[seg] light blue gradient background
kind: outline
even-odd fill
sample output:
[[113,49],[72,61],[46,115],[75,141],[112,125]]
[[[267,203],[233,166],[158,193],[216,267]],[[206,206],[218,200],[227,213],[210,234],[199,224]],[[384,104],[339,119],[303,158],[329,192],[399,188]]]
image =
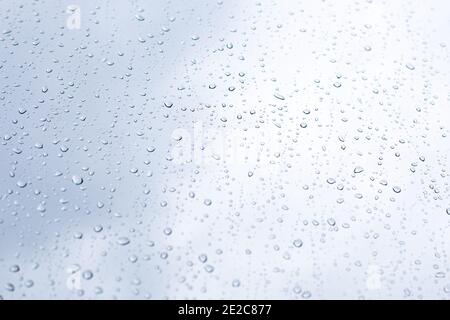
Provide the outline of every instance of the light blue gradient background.
[[[1,5],[0,66],[1,83],[0,104],[0,296],[6,299],[66,298],[73,299],[186,299],[330,299],[415,299],[450,299],[450,214],[449,159],[450,81],[449,39],[450,23],[450,1],[437,1],[193,1],[2,1]],[[68,5],[80,6],[81,29],[67,29]],[[199,159],[183,162],[172,152],[191,143]],[[72,184],[73,174],[83,176],[83,185]],[[116,242],[126,236],[131,242],[123,247]],[[93,271],[92,280],[81,277],[85,270]],[[195,123],[203,125],[200,135],[194,132]],[[300,249],[292,244],[297,238],[304,242]],[[353,174],[356,165],[364,168],[363,173]],[[204,263],[198,258],[204,253],[209,258]],[[401,187],[401,193],[392,192],[393,186]],[[93,230],[98,224],[104,228],[100,233]],[[327,178],[335,178],[336,184],[327,184]],[[27,187],[19,188],[18,181],[27,182]],[[21,268],[17,273],[10,270],[16,264]],[[173,108],[163,106],[171,100]],[[277,91],[285,100],[274,97]]]

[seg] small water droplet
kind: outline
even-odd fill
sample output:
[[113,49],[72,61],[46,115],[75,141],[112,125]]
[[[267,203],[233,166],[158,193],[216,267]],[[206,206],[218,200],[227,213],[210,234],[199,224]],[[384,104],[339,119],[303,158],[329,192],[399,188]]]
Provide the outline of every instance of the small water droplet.
[[355,174],[363,172],[364,170],[362,167],[358,166],[356,166],[353,171]]
[[83,182],[83,178],[78,175],[73,175],[72,178],[72,182],[76,185],[81,185]]
[[302,247],[303,243],[301,239],[296,239],[295,241],[294,239],[293,245],[298,248]]
[[117,240],[117,244],[121,245],[122,246],[128,245],[130,242],[130,240],[126,237],[119,237]]
[[395,193],[400,193],[401,192],[401,188],[397,186],[395,186],[392,188]]
[[83,279],[88,280],[92,279],[93,277],[93,272],[89,270],[86,270],[82,272],[82,275]]

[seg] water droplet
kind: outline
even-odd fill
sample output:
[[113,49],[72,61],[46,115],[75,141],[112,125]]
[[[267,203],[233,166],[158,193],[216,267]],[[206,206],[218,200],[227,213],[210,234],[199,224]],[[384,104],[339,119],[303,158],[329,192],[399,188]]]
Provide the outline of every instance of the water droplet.
[[295,241],[294,239],[293,245],[298,248],[302,247],[303,243],[301,239],[296,239]]
[[353,171],[355,174],[363,172],[364,170],[362,167],[358,166],[356,166]]
[[169,101],[165,101],[164,104],[165,107],[168,108],[172,108],[173,106],[173,102]]
[[73,236],[75,239],[82,239],[83,237],[83,233],[79,232],[75,232]]
[[397,186],[395,186],[394,185],[393,190],[395,193],[400,193],[401,192],[401,188]]
[[199,261],[203,263],[205,263],[207,260],[207,255],[203,254],[202,253],[199,257]]
[[128,245],[130,242],[130,240],[126,237],[119,237],[117,240],[117,244],[121,245],[122,246]]
[[83,178],[77,175],[73,175],[72,178],[72,182],[76,185],[81,185],[83,182]]
[[212,273],[214,271],[214,267],[210,265],[206,265],[204,268],[207,273]]
[[135,17],[138,21],[144,21],[145,19],[142,15],[138,14],[136,14]]
[[83,279],[88,280],[92,279],[93,277],[93,272],[89,270],[86,270],[82,272],[82,275]]
[[274,93],[274,97],[280,100],[285,100],[285,97],[279,93]]
[[27,182],[20,180],[18,181],[17,182],[17,186],[20,188],[25,188],[27,186]]
[[9,270],[11,271],[9,272],[16,273],[20,271],[20,267],[17,265],[12,265]]

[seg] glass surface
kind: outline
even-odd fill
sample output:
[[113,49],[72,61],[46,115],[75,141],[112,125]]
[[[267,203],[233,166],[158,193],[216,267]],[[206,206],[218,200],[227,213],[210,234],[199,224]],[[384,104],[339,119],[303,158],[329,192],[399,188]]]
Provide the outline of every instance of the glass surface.
[[0,18],[0,297],[6,299],[164,299],[362,299],[450,299],[450,126],[450,60],[449,56],[450,6],[449,0],[274,1],[233,0],[207,1],[1,1]]

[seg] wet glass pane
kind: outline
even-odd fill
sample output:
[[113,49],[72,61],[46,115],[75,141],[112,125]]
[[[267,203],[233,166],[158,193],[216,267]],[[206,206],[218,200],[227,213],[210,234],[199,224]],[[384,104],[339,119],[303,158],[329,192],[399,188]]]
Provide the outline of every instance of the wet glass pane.
[[449,138],[450,102],[450,2],[446,0],[278,1],[229,0],[209,1],[23,1],[3,0],[0,15],[0,298],[8,299],[58,298],[83,299],[220,299],[224,298],[259,299],[392,299],[450,298],[450,142]]

